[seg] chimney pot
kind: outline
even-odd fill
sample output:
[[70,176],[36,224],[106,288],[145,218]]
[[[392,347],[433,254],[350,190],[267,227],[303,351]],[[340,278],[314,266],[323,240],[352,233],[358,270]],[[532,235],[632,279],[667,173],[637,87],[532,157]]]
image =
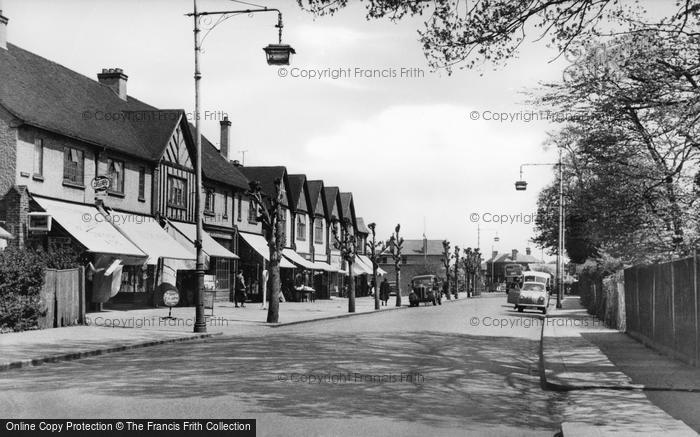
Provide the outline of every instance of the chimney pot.
[[512,257],[511,257],[513,261],[516,261],[517,259],[518,250],[516,249],[512,249]]
[[98,73],[97,77],[100,83],[109,87],[123,100],[127,100],[127,89],[126,87],[128,76],[124,74],[122,68],[108,68],[110,69],[103,68],[101,73]]
[[241,167],[240,161],[236,160],[232,160],[231,163],[236,167]]

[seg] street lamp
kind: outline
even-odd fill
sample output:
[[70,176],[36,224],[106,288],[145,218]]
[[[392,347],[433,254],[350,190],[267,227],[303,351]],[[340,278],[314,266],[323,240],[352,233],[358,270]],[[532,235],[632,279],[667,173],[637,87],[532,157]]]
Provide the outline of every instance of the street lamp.
[[195,94],[195,134],[196,150],[195,183],[196,235],[194,244],[196,249],[196,288],[195,293],[196,311],[194,327],[194,332],[199,333],[206,332],[206,324],[204,314],[204,301],[203,297],[204,281],[204,255],[202,246],[203,224],[203,212],[201,196],[202,188],[202,155],[200,117],[200,101],[201,97],[200,86],[201,75],[200,66],[200,56],[203,38],[200,34],[200,18],[204,16],[221,16],[208,30],[205,36],[219,24],[232,16],[240,14],[251,14],[261,12],[278,12],[278,23],[275,27],[279,28],[279,44],[269,46],[265,48],[269,65],[288,65],[290,56],[294,51],[290,46],[281,44],[282,32],[282,14],[278,9],[270,8],[225,11],[199,12],[197,8],[197,0],[193,0],[193,12],[185,15],[193,17],[194,31],[194,64]]
[[557,163],[526,163],[520,165],[520,180],[515,183],[516,191],[525,191],[527,184],[523,179],[522,174],[524,166],[558,166],[559,170],[559,198],[558,237],[557,260],[556,275],[557,273],[557,299],[556,308],[562,308],[563,276],[563,257],[564,245],[565,225],[564,214],[563,191],[563,174],[562,149],[559,147],[559,158]]

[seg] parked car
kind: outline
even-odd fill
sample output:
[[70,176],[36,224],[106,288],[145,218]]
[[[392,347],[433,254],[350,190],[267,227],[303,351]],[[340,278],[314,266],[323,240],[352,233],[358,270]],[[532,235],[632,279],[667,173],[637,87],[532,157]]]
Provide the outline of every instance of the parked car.
[[409,296],[409,302],[411,306],[417,306],[421,302],[431,302],[435,305],[441,305],[442,299],[441,285],[437,275],[420,275],[418,276],[414,276],[411,280],[411,288],[412,292]]
[[[541,310],[543,314],[546,314],[548,302],[548,293],[545,284],[538,282],[524,282],[522,288],[513,290],[508,294],[508,303],[514,303],[516,311],[522,312],[526,308],[532,308]],[[517,295],[517,299],[513,297]]]

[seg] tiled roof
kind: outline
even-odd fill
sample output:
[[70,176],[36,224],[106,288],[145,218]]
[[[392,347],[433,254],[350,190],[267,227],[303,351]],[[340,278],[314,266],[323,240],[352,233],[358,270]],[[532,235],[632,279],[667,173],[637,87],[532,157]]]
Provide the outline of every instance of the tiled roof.
[[340,219],[339,214],[332,214],[335,207],[338,194],[339,194],[339,187],[328,187],[328,186],[324,188],[326,199],[328,210],[328,214],[331,215],[330,219]]
[[306,182],[306,176],[302,174],[289,174],[288,176],[290,197],[295,204],[295,208],[305,212],[309,212],[306,204],[302,205],[299,203],[305,180]]
[[[402,255],[424,255],[424,239],[405,239],[402,248]],[[427,248],[426,255],[428,256],[443,255],[443,249],[442,240],[433,240],[427,239]]]
[[489,258],[486,262],[491,263],[491,262],[500,263],[510,262],[525,263],[542,263],[542,260],[538,259],[532,255],[528,255],[524,253],[517,253],[515,261],[512,258],[512,253],[508,252],[506,253],[500,253],[496,255],[495,261],[493,261],[493,256]]
[[356,218],[357,226],[356,231],[359,233],[369,234],[371,232],[370,231],[365,224],[364,220],[361,216]]
[[[161,155],[170,136],[184,113],[182,110],[159,110],[130,96],[125,101],[118,97],[109,87],[60,65],[11,44],[7,44],[7,50],[0,50],[0,104],[16,117],[31,125],[146,160],[157,160]],[[105,120],[116,113],[118,120]]]
[[348,217],[352,222],[352,213],[351,209],[352,201],[352,193],[344,193],[340,192],[340,199],[342,210],[342,214],[343,218]]
[[275,179],[279,178],[284,180],[286,175],[286,168],[283,166],[261,166],[249,167],[243,166],[238,168],[243,175],[250,181],[259,181],[262,186],[262,190],[263,194],[269,197],[274,196],[275,190],[274,183]]
[[[323,181],[319,180],[313,181],[307,181],[307,185],[309,193],[309,209],[315,212],[317,207],[318,202],[321,198],[319,194],[322,194],[324,190],[324,186]],[[323,213],[327,216],[328,211]]]

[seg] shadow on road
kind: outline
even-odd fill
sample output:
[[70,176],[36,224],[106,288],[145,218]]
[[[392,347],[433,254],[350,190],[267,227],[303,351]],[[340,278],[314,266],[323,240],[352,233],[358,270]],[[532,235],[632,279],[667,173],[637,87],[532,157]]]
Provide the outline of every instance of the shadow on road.
[[277,335],[264,338],[224,338],[198,343],[168,345],[16,371],[5,372],[6,382],[0,381],[0,391],[14,387],[27,391],[57,390],[78,385],[81,389],[98,395],[166,399],[198,397],[209,398],[234,395],[250,402],[252,409],[298,417],[321,417],[376,416],[441,425],[474,422],[553,429],[558,424],[552,401],[553,394],[540,391],[537,378],[537,341],[512,338],[486,337],[427,332],[383,335],[369,334],[346,336],[328,335]]

